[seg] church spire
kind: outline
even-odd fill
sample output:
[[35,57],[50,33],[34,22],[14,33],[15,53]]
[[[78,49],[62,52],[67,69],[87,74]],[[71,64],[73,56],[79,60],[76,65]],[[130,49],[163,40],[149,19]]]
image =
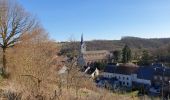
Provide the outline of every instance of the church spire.
[[83,38],[83,34],[82,32],[81,39],[81,46],[84,42]]

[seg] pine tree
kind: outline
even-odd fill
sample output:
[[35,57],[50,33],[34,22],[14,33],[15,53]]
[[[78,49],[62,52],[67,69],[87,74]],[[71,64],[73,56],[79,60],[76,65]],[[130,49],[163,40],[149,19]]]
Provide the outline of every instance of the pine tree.
[[132,58],[131,53],[131,49],[127,46],[129,45],[125,45],[122,51],[122,58],[123,56],[122,61],[123,63],[127,63],[130,62],[131,58]]

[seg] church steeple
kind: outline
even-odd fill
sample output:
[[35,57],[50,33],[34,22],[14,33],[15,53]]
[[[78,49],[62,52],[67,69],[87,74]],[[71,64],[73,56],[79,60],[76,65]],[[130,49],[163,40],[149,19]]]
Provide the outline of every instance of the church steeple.
[[80,42],[81,47],[80,50],[81,48],[81,53],[87,52],[86,51],[86,47],[85,43],[83,39],[83,33],[81,36],[81,44]]
[[84,42],[83,37],[83,33],[81,36],[81,46]]

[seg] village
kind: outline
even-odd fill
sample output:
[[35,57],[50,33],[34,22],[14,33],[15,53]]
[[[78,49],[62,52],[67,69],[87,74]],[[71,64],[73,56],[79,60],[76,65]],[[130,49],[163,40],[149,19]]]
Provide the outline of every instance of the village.
[[170,100],[170,31],[168,26],[170,26],[170,1],[150,0],[0,0],[0,100]]
[[[106,50],[86,51],[86,45],[83,38],[82,34],[80,45],[80,54],[78,58],[77,63],[79,66],[82,66],[82,72],[89,75],[89,77],[93,78],[95,80],[96,84],[98,87],[108,89],[113,91],[114,92],[124,92],[122,91],[131,92],[136,90],[140,91],[138,93],[139,96],[147,95],[154,96],[159,96],[169,98],[170,94],[170,68],[167,66],[158,62],[152,63],[144,66],[140,66],[132,62],[124,63],[116,63],[110,62],[109,58],[113,55],[112,53]],[[100,64],[98,63],[105,63],[103,71],[99,70],[102,68],[99,68]]]

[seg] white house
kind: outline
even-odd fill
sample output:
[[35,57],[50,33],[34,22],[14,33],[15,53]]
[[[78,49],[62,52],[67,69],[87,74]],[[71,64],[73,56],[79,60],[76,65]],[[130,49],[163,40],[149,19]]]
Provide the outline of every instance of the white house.
[[132,82],[134,81],[136,72],[138,68],[139,67],[134,66],[136,67],[132,66],[134,67],[128,66],[123,66],[119,65],[121,66],[112,65],[108,65],[104,71],[102,75],[104,76],[102,77],[111,78],[116,78],[119,82],[119,84],[123,86],[130,87],[132,86]]
[[115,78],[119,81],[120,85],[130,87],[134,84],[136,85],[140,85],[151,86],[153,77],[154,75],[154,68],[151,66],[140,67],[136,66],[124,66],[118,65],[120,66],[112,65],[108,65],[105,69],[103,73],[102,72],[103,77],[110,78]]
[[90,74],[91,77],[94,78],[99,75],[99,71],[97,67],[95,68],[89,66],[89,67],[86,68],[84,72],[86,74]]

